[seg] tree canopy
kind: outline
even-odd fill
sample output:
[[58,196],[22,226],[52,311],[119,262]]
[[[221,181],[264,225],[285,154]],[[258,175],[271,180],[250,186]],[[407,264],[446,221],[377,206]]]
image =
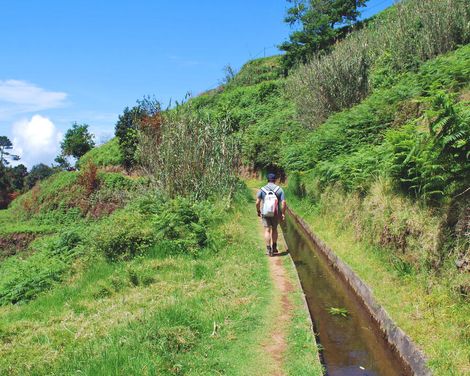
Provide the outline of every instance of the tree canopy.
[[115,127],[115,135],[118,139],[120,148],[123,158],[123,166],[128,170],[132,169],[136,163],[136,154],[139,137],[139,131],[143,130],[147,132],[161,125],[161,107],[159,102],[155,99],[151,97],[146,97],[137,101],[137,105],[131,108],[127,107],[124,110],[122,115],[120,115]]
[[284,21],[293,27],[300,27],[289,35],[289,41],[286,41],[278,47],[286,52],[283,58],[283,64],[286,69],[290,69],[297,64],[302,63],[306,63],[311,55],[322,50],[327,50],[334,44],[338,37],[347,32],[350,26],[356,22],[360,14],[360,7],[364,6],[368,0],[287,0],[294,5],[288,9],[287,14]]
[[0,136],[0,165],[5,166],[9,164],[10,163],[8,159],[10,159],[14,161],[16,161],[20,159],[20,157],[16,155],[10,153],[9,150],[13,149],[13,145],[9,138],[5,136]]
[[25,186],[29,189],[31,189],[36,183],[36,182],[44,179],[48,177],[54,173],[55,171],[54,169],[42,163],[41,163],[32,167],[32,168],[27,176],[26,175],[25,182]]
[[57,158],[71,156],[78,159],[90,150],[95,146],[94,137],[88,130],[89,125],[85,124],[80,124],[74,123],[71,129],[67,130],[64,139],[61,143],[62,154]]

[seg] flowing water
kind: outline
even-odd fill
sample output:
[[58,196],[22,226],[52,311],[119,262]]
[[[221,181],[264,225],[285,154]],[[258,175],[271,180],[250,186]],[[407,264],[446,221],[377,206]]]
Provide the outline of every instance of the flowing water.
[[[289,252],[294,260],[312,319],[317,339],[322,348],[321,355],[322,361],[329,376],[370,376],[377,375],[386,376],[411,375],[403,363],[386,341],[376,322],[372,320],[366,309],[351,289],[331,266],[326,258],[300,227],[292,218],[288,217],[283,229]],[[331,308],[338,308],[347,310],[347,316],[335,315],[330,312]]]

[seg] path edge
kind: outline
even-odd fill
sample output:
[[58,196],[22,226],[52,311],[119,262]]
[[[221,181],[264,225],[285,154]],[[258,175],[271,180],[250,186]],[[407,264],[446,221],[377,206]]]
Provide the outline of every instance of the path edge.
[[[305,315],[309,324],[311,334],[314,342],[317,348],[315,357],[317,362],[323,366],[322,360],[321,362],[319,345],[317,340],[316,335],[314,328],[315,328],[310,312],[304,291],[294,262],[291,256],[290,252],[288,252],[288,257],[292,266],[293,270],[293,274],[295,275],[295,279],[298,291],[300,291],[301,298],[304,309]],[[284,248],[288,251],[288,246],[284,236],[283,230],[279,227],[279,235],[281,241]]]

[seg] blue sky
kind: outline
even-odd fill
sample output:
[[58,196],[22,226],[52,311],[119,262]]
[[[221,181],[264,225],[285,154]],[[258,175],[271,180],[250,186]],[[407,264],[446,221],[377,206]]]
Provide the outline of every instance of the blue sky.
[[[125,0],[103,1],[79,0],[30,0],[8,1],[1,1],[0,44],[2,51],[0,62],[0,135],[7,135],[14,143],[23,163],[30,167],[38,162],[51,163],[57,154],[61,137],[74,121],[89,124],[99,144],[112,136],[115,122],[125,106],[133,106],[136,100],[146,95],[153,95],[165,104],[171,99],[180,101],[188,92],[195,95],[216,86],[223,76],[223,67],[229,64],[238,70],[248,59],[280,53],[275,46],[288,38],[290,28],[282,21],[289,3],[285,0],[191,1]],[[370,0],[363,14],[369,16],[392,4],[394,0]]]

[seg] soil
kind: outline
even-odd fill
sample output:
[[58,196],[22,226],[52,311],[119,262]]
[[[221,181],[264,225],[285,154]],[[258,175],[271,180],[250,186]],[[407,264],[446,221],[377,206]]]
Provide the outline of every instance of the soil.
[[13,234],[0,235],[0,260],[4,259],[8,257],[16,254],[27,249],[28,245],[36,238],[36,234],[28,233],[11,233]]

